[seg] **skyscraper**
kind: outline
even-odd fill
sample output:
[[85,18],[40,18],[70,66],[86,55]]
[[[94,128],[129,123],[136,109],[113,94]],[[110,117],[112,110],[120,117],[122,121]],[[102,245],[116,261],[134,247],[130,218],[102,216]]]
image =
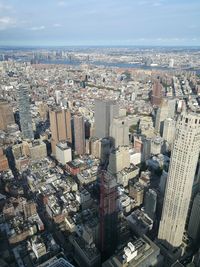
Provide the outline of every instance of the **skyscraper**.
[[0,130],[7,130],[7,126],[11,124],[14,124],[15,123],[12,108],[9,104],[8,102],[4,101],[0,101]]
[[81,155],[85,153],[85,129],[84,120],[82,115],[74,115],[74,133],[75,151],[78,152],[76,153]]
[[58,108],[50,110],[50,125],[52,137],[51,139],[52,151],[55,156],[56,148],[56,144],[60,141],[67,141],[70,143],[72,143],[72,139],[71,120],[71,114],[69,110],[67,109],[61,108]]
[[166,187],[163,207],[161,220],[160,222],[158,238],[169,248],[175,248],[181,245],[190,201],[194,177],[200,150],[200,116],[193,113],[182,113],[179,117],[177,125],[174,144],[172,152]]
[[151,189],[150,189],[146,192],[144,202],[144,209],[146,214],[153,220],[154,220],[155,216],[157,200],[157,194],[155,190]]
[[172,145],[175,137],[176,123],[176,121],[170,118],[167,118],[164,122],[163,135],[163,139],[166,140],[170,147],[170,149]]
[[119,115],[119,108],[118,104],[114,101],[108,100],[104,100],[96,99],[95,102],[95,136],[99,138],[109,137],[110,135],[110,126],[112,122],[114,117],[118,117]]
[[151,101],[152,105],[159,106],[160,106],[162,98],[162,84],[161,84],[159,79],[156,79],[154,82],[152,92]]
[[117,204],[117,184],[115,176],[111,175],[110,173],[106,171],[102,171],[100,175],[101,175],[100,180],[101,178],[100,191],[100,233],[101,251],[108,256],[112,255],[117,245],[117,225],[118,219]]
[[129,127],[128,122],[126,118],[126,117],[122,118],[113,118],[113,119],[110,126],[110,135],[113,139],[114,147],[116,148],[120,146],[129,146]]
[[157,111],[156,117],[155,128],[156,132],[163,136],[164,120],[168,118],[173,118],[175,113],[175,106],[176,102],[175,100],[171,100],[163,99],[160,106]]
[[200,240],[200,193],[198,193],[195,197],[194,199],[191,213],[188,228],[188,234],[195,242]]
[[34,137],[32,124],[32,120],[30,108],[29,95],[28,85],[24,84],[21,84],[19,88],[19,98],[18,100],[19,104],[19,108],[20,124],[22,133],[24,138],[27,139],[33,139]]

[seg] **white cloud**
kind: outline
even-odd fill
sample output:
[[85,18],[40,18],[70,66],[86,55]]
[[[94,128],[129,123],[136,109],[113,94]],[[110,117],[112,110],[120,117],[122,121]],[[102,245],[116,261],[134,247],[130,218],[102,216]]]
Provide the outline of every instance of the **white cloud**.
[[144,6],[145,5],[157,7],[162,6],[164,4],[164,0],[140,0],[138,3],[139,5]]
[[61,0],[59,1],[58,2],[58,6],[64,7],[62,6],[67,6],[67,2],[65,1]]
[[35,31],[40,31],[45,29],[45,26],[43,25],[39,26],[35,26],[30,28],[30,30]]
[[10,17],[4,16],[6,17],[0,17],[0,30],[7,30],[5,29],[16,27],[16,20]]
[[62,25],[58,23],[54,23],[56,24],[53,24],[53,27],[59,28],[57,27],[62,27]]
[[13,7],[9,5],[5,4],[4,4],[0,2],[0,12],[5,11],[9,11],[13,9]]

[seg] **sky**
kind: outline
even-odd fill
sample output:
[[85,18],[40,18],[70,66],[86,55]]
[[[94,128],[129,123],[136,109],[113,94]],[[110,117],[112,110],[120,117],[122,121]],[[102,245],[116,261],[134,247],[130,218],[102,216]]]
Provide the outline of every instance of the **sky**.
[[183,46],[200,46],[200,0],[0,0],[0,45],[21,46],[49,46],[94,45],[108,45],[106,46],[119,45],[123,46],[130,45]]

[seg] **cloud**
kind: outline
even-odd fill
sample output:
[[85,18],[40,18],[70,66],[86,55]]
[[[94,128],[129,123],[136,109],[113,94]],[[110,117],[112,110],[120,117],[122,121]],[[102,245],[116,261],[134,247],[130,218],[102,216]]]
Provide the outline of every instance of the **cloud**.
[[56,24],[53,24],[53,27],[59,28],[57,27],[62,27],[62,25],[58,23],[54,23]]
[[13,7],[9,5],[5,4],[4,4],[0,2],[0,12],[5,11],[9,11],[13,9]]
[[67,2],[65,1],[61,0],[59,1],[58,2],[58,6],[64,7],[62,6],[67,6]]
[[43,25],[39,26],[35,26],[30,28],[30,30],[35,31],[40,31],[45,29],[46,27]]
[[147,5],[157,7],[162,6],[164,4],[164,0],[142,0],[137,3],[142,6],[143,6]]
[[16,27],[16,20],[10,17],[6,17],[8,16],[4,17],[0,17],[0,30],[5,30],[11,28]]

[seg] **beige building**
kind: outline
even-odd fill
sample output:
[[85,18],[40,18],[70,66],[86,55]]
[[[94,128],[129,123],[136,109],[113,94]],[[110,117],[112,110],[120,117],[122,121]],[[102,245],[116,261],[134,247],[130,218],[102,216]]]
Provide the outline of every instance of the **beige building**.
[[95,138],[97,137],[93,137],[91,138],[90,139],[90,154],[95,157],[97,158],[101,158],[101,139]]
[[4,130],[3,131],[7,130],[7,126],[11,124],[14,124],[15,123],[14,118],[13,112],[12,108],[8,102],[4,101],[0,101],[0,130]]
[[126,117],[122,117],[120,118],[113,118],[112,123],[111,121],[110,132],[110,136],[112,137],[113,141],[113,143],[115,147],[116,148],[120,146],[128,146],[129,144],[129,128],[128,121]]
[[29,143],[29,155],[32,161],[33,160],[38,160],[46,157],[47,155],[47,151],[46,144],[43,142],[39,140],[35,140],[35,141]]
[[110,153],[109,160],[108,171],[114,174],[115,174],[121,171],[125,168],[128,168],[130,165],[130,160],[129,147],[127,146],[120,146],[122,147],[117,147],[119,148],[114,150]]
[[175,136],[176,124],[175,120],[171,119],[172,118],[167,118],[164,122],[163,137],[164,141],[165,139],[169,145],[170,149],[174,141]]
[[71,143],[72,143],[72,139],[71,120],[71,114],[69,110],[67,109],[61,108],[56,109],[50,110],[49,114],[50,116],[50,127],[52,135],[51,142],[52,148],[52,152],[55,156],[56,148],[56,144],[60,141],[67,141]]
[[193,113],[182,113],[179,117],[177,124],[175,137],[169,169],[165,193],[164,202],[160,224],[158,237],[164,244],[170,248],[174,248],[179,247],[182,243],[183,233],[184,233],[187,214],[191,197],[192,187],[199,155],[200,147],[200,116]]

